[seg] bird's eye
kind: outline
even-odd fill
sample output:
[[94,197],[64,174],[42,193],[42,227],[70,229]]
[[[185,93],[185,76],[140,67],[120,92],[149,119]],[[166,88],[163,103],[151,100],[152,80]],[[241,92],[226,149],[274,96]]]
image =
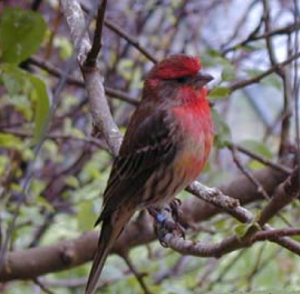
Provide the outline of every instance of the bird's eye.
[[186,77],[181,77],[176,79],[176,80],[178,83],[183,84],[187,82],[189,78],[188,76],[184,76]]

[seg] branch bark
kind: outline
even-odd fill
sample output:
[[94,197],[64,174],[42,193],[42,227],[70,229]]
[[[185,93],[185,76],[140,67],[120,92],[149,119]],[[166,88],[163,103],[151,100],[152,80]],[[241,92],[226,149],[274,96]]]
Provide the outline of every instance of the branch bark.
[[85,66],[85,62],[91,49],[91,44],[87,33],[84,31],[85,27],[84,15],[79,3],[75,0],[61,0],[62,9],[69,27],[72,40],[77,53],[77,60],[81,69],[84,78],[86,89],[88,93],[90,111],[92,115],[94,123],[105,139],[111,151],[114,155],[117,155],[121,144],[122,136],[115,122],[112,117],[107,101],[102,81],[103,79],[98,68],[96,66]]
[[[3,271],[0,280],[2,282],[18,279],[31,279],[47,273],[64,270],[81,265],[86,262],[91,260],[98,244],[98,232],[88,232],[73,240],[66,240],[54,245],[36,248],[26,249],[14,252],[8,252],[5,258]],[[124,231],[114,246],[112,253],[123,254],[130,250],[131,248],[149,243],[156,239],[153,229],[153,219],[147,214],[142,214],[142,216],[131,222]],[[262,199],[261,195],[256,188],[244,175],[237,178],[228,185],[219,188],[223,193],[233,198],[237,199],[244,204]],[[187,221],[195,223],[206,220],[218,213],[223,212],[219,208],[200,199],[193,197],[182,203],[182,214],[186,217]],[[254,173],[255,177],[260,181],[266,191],[272,195],[278,185],[286,179],[286,174],[267,168]],[[285,237],[280,237],[282,242],[286,242]],[[221,246],[227,245],[228,240]],[[172,240],[175,242],[179,237]],[[232,248],[237,249],[240,245],[238,247]]]

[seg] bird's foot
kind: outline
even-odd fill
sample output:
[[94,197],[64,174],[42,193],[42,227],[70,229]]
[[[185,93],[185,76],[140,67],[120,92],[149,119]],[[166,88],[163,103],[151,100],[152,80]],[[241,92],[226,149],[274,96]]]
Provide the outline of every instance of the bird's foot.
[[173,219],[177,222],[179,222],[179,207],[180,207],[182,203],[180,199],[176,198],[174,198],[174,200],[170,203],[170,207]]
[[169,233],[175,234],[182,238],[186,238],[185,237],[184,229],[180,224],[174,217],[172,208],[166,208],[161,210],[153,208],[149,208],[148,210],[150,214],[154,217],[155,221],[154,227],[155,233],[160,242],[163,247],[167,247],[164,241],[164,237]]

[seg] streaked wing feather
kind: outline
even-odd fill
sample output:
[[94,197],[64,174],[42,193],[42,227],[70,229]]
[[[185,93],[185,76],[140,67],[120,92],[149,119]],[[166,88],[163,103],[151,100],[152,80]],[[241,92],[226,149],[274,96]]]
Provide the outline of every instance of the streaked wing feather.
[[[127,199],[131,197],[136,197],[142,190],[145,184],[161,163],[165,164],[172,161],[176,152],[176,147],[170,139],[173,132],[169,125],[165,122],[167,118],[167,113],[163,111],[157,111],[152,115],[147,115],[140,110],[133,118],[129,126],[122,145],[119,156],[115,159],[108,183],[104,195],[104,203],[101,215],[96,224],[108,216]],[[147,117],[146,121],[143,117]]]

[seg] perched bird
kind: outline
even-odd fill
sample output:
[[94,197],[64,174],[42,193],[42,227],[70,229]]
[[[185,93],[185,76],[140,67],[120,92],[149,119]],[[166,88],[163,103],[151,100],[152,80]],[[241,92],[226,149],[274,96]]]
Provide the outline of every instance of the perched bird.
[[206,99],[207,92],[204,86],[213,79],[210,75],[201,72],[201,63],[198,58],[182,54],[177,54],[169,57],[156,64],[149,73],[146,78],[141,102],[132,117],[125,135],[119,154],[114,161],[111,173],[104,194],[103,209],[96,225],[102,222],[102,227],[98,247],[88,281],[86,289],[86,294],[94,293],[106,259],[114,243],[136,210],[144,208],[158,210],[173,200],[175,195],[197,178],[206,163],[213,141],[213,126],[211,118],[209,105]]

